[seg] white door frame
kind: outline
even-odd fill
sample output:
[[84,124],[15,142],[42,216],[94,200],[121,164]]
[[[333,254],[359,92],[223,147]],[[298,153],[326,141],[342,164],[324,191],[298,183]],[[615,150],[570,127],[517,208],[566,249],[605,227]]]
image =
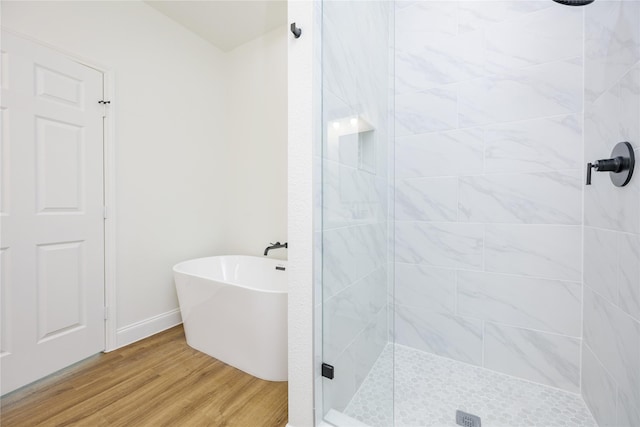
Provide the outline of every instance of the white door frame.
[[53,50],[65,56],[75,62],[96,70],[103,74],[103,89],[104,99],[112,102],[106,107],[106,114],[103,120],[103,162],[104,204],[106,208],[104,224],[104,290],[106,311],[105,332],[105,353],[117,349],[117,315],[116,305],[117,301],[116,260],[116,206],[115,187],[116,183],[115,170],[115,112],[118,104],[114,101],[115,89],[115,76],[113,70],[106,66],[25,34],[2,26],[2,31],[8,32],[16,36]]

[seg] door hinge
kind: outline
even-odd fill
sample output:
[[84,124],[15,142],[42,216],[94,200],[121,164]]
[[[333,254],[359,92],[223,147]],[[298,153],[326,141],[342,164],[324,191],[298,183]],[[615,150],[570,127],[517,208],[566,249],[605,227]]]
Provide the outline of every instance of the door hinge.
[[108,208],[105,206],[103,206],[103,219],[108,219]]
[[102,105],[103,108],[102,115],[103,118],[107,117],[107,108],[106,108],[111,102],[112,101],[100,100],[99,99],[98,104]]
[[105,306],[104,309],[104,320],[108,320],[109,316],[109,307]]

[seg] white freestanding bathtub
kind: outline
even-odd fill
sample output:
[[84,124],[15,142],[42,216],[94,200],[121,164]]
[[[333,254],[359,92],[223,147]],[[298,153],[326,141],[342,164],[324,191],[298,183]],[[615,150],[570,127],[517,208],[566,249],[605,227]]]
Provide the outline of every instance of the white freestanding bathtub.
[[216,256],[185,261],[174,266],[173,270],[186,337],[188,345],[211,356],[261,379],[272,381],[287,381],[287,307],[288,293],[286,261],[249,256]]

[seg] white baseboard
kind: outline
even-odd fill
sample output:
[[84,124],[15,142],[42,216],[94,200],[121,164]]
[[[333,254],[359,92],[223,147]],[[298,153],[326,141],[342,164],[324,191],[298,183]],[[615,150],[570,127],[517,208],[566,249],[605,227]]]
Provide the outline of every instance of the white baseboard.
[[182,323],[180,310],[178,308],[173,310],[154,316],[121,328],[117,329],[116,334],[116,348],[120,348],[165,330]]

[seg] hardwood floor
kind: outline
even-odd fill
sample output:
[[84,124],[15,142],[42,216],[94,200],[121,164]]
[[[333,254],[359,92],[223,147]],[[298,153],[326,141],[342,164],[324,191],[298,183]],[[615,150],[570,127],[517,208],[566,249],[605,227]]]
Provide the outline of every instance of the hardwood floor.
[[125,426],[129,427],[144,426],[200,426],[233,427],[284,426],[288,419],[286,382],[270,382],[258,379],[193,349],[186,344],[182,326],[178,326],[113,352],[95,356],[6,396],[1,399],[0,425],[4,427],[19,426]]

